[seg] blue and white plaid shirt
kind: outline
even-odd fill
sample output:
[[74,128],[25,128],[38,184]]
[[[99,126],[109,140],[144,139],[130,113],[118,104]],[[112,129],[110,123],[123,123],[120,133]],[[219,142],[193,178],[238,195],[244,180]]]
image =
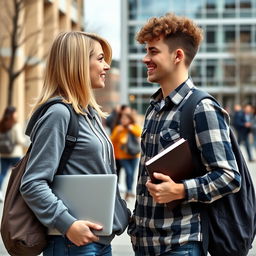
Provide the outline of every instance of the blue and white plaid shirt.
[[140,252],[140,255],[159,255],[170,250],[176,246],[191,241],[202,241],[199,209],[197,205],[191,202],[210,203],[229,193],[238,191],[240,187],[240,176],[230,142],[229,117],[227,112],[210,99],[205,99],[200,102],[196,108],[194,115],[194,126],[197,146],[201,154],[201,158],[206,170],[206,175],[193,179],[185,180],[186,197],[184,202],[173,210],[168,209],[165,204],[159,204],[154,202],[145,185],[149,178],[145,166],[146,161],[175,141],[180,137],[179,130],[180,113],[182,106],[195,88],[190,78],[173,91],[169,96],[164,99],[160,88],[153,96],[146,114],[142,138],[142,150],[138,180],[136,202],[132,220],[127,231],[131,237],[134,248]]

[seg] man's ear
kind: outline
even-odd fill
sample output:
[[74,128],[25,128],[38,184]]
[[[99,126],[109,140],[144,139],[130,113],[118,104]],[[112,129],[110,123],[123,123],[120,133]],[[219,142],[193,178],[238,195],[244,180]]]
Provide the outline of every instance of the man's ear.
[[175,52],[175,62],[173,63],[177,64],[184,60],[185,59],[185,55],[183,50],[179,48],[179,50],[178,48]]

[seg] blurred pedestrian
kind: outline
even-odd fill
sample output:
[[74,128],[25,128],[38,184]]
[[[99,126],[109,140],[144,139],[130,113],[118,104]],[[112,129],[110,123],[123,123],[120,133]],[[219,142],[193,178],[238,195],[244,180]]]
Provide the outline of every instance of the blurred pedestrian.
[[248,159],[251,163],[253,160],[253,158],[251,150],[250,135],[252,128],[253,115],[252,114],[252,108],[251,104],[245,104],[243,108],[240,111],[239,109],[235,115],[235,117],[234,122],[237,134],[237,137],[239,145],[244,144],[246,149]]
[[[111,135],[113,131],[116,126],[120,124],[120,118],[123,112],[124,113],[131,113],[131,109],[128,105],[122,104],[124,105],[117,105],[112,111],[110,115],[106,118],[106,122],[105,123],[108,128],[109,128],[110,132]],[[122,166],[119,160],[120,159],[115,158],[116,168],[116,172],[119,180],[120,173]]]
[[130,114],[132,111],[132,110],[128,105],[122,104],[124,105],[117,105],[111,112],[109,116],[107,116],[105,124],[110,129],[110,133],[112,133],[115,126],[119,125],[120,123],[120,117],[122,113],[126,113]]
[[[0,202],[3,202],[3,197],[2,186],[8,170],[18,162],[23,154],[23,146],[25,146],[26,141],[22,126],[18,121],[18,117],[16,108],[12,106],[8,106],[5,110],[2,118],[0,122],[0,139],[6,138],[9,140],[8,143],[11,144],[11,152],[7,151],[0,152],[1,167],[0,172],[1,170],[0,177]],[[7,143],[7,139],[6,141],[2,143]]]
[[130,133],[138,139],[141,135],[141,129],[140,125],[136,122],[136,118],[134,115],[126,113],[122,113],[120,119],[120,124],[115,127],[111,135],[111,139],[114,147],[115,154],[115,158],[120,162],[121,166],[125,169],[126,177],[126,188],[127,190],[125,196],[126,201],[130,197],[135,197],[132,191],[134,176],[134,172],[138,165],[139,154],[131,155],[126,149],[126,145],[128,141],[129,133]]
[[253,147],[256,151],[256,108],[254,105],[253,109],[252,122],[251,130],[253,137]]

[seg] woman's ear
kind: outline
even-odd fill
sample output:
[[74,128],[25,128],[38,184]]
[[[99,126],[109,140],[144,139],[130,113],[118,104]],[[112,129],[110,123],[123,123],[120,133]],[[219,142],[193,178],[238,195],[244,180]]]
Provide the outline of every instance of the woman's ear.
[[177,64],[184,60],[185,56],[185,55],[183,50],[179,48],[179,49],[176,50],[175,61],[174,63]]

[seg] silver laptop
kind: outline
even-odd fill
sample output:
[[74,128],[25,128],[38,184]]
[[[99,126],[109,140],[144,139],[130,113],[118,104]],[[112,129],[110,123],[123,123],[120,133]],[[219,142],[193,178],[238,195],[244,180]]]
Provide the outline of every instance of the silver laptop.
[[117,181],[117,176],[114,174],[96,174],[94,175],[55,175],[52,187],[53,193],[62,200],[69,210],[70,214],[71,214],[76,218],[80,220],[87,220],[102,225],[103,229],[99,231],[92,230],[94,234],[101,236],[106,236],[111,234],[112,232],[113,221],[115,204]]

